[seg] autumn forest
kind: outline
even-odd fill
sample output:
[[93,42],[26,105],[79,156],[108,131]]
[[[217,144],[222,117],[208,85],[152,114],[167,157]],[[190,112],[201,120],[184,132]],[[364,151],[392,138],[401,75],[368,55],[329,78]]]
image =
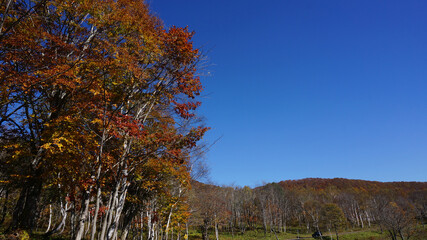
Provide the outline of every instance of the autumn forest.
[[[193,44],[191,27],[166,27],[143,1],[121,0],[82,0],[78,1],[42,0],[5,0],[0,3],[0,218],[0,239],[115,239],[181,240],[186,239],[291,239],[298,238],[341,239],[422,239],[426,237],[427,207],[427,182],[379,182],[341,179],[314,179],[292,180],[255,187],[218,186],[199,182],[199,177],[205,173],[203,158],[210,145],[200,141],[209,129],[197,111],[203,89],[199,71],[205,60],[205,54]],[[348,233],[369,233],[356,237]]]

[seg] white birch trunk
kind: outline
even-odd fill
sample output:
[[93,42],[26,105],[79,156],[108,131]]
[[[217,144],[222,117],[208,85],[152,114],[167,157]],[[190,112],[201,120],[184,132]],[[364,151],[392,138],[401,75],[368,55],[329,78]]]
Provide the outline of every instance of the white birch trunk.
[[49,203],[49,217],[48,226],[45,232],[45,233],[49,232],[49,231],[51,227],[52,213],[51,203],[50,205]]
[[101,188],[102,187],[98,186],[96,198],[95,210],[94,215],[93,223],[92,227],[91,238],[89,239],[94,240],[95,238],[95,237],[97,226],[97,220],[99,212],[99,208],[101,196]]
[[79,225],[75,240],[81,240],[83,237],[85,228],[85,224],[87,220],[89,212],[89,206],[90,198],[89,193],[90,195],[90,190],[87,190],[84,202],[84,207],[82,210],[82,212],[79,221]]
[[107,205],[109,208],[106,212],[102,226],[100,238],[100,240],[104,240],[105,238],[105,233],[107,228],[108,220],[109,219],[111,214],[111,210],[110,205],[111,207],[113,195],[111,193],[110,196],[109,201]]
[[215,221],[215,230],[216,240],[220,240],[219,239],[218,224],[216,220]]

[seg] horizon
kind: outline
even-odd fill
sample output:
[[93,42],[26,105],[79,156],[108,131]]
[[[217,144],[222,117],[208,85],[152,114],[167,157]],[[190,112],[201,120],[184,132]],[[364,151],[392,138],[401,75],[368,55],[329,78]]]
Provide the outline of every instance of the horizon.
[[278,184],[282,182],[292,181],[313,180],[334,180],[339,179],[343,180],[356,181],[370,182],[379,183],[427,183],[427,181],[377,181],[373,180],[355,179],[343,178],[339,177],[335,178],[320,178],[306,177],[308,178],[296,179],[287,179],[278,181],[270,182],[265,182],[259,185],[251,186],[244,185],[226,184],[218,184],[214,182],[207,180],[209,181],[200,181],[196,179],[191,179],[194,181],[204,184],[211,185],[219,187],[238,187],[242,188],[244,187],[248,187],[252,189],[264,186],[270,184]]
[[427,141],[427,97],[424,92],[427,87],[427,47],[426,15],[422,10],[427,8],[427,2],[421,1],[404,2],[394,1],[387,2],[373,1],[344,2],[272,1],[260,4],[256,1],[209,2],[150,0],[149,4],[152,12],[163,20],[166,26],[187,26],[196,33],[193,38],[195,46],[207,52],[208,62],[201,73],[204,86],[199,113],[206,117],[206,125],[212,128],[206,135],[205,141],[209,144],[215,143],[206,156],[211,181],[227,185],[256,186],[264,182],[272,182],[284,179],[300,179],[310,177],[364,179],[372,181],[427,181],[427,149],[424,145]]

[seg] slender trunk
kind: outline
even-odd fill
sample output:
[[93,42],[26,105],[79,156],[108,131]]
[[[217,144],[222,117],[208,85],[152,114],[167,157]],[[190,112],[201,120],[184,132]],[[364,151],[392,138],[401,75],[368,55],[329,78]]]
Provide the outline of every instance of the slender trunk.
[[79,240],[83,238],[85,227],[86,222],[88,219],[89,212],[90,194],[90,190],[88,190],[84,193],[83,198],[83,205],[82,207],[80,216],[78,229],[75,240]]
[[177,240],[180,240],[181,234],[180,223],[178,223],[177,236]]
[[267,232],[267,222],[266,215],[265,211],[267,210],[263,209],[263,218],[264,232],[265,236]]
[[89,210],[87,217],[87,227],[85,228],[84,235],[87,235],[90,229],[91,224],[91,220],[92,218]]
[[203,240],[209,240],[208,231],[209,226],[208,226],[207,222],[204,222],[203,229]]
[[73,208],[71,214],[71,230],[70,235],[71,233],[71,237],[73,240],[75,236],[76,222],[76,207],[74,203]]
[[287,228],[286,219],[284,221],[284,227],[283,225],[284,229],[285,234],[287,232]]
[[149,210],[147,210],[147,239],[150,240],[152,239],[152,224],[151,211]]
[[365,213],[367,218],[369,229],[371,226],[371,221],[370,216],[369,216],[367,211],[365,211]]
[[62,203],[61,201],[61,211],[62,219],[60,223],[50,231],[45,233],[44,236],[46,238],[47,238],[53,234],[58,232],[62,232],[64,230],[67,216],[67,213],[69,209],[68,207],[68,203],[67,202],[63,208]]
[[393,240],[397,240],[397,237],[395,233],[394,232],[394,231],[389,230],[390,235],[392,239]]
[[112,211],[111,207],[113,200],[113,193],[111,193],[109,198],[108,205],[107,203],[108,210],[106,212],[102,226],[100,238],[100,240],[104,240],[105,239],[105,235],[107,227],[109,220],[110,219],[112,214],[111,211]]
[[[6,4],[6,6],[4,11],[2,20],[0,24],[0,35],[2,35],[3,27],[6,17],[7,19],[7,14],[11,3],[12,1],[13,0],[9,0]],[[3,2],[2,3],[3,5]]]
[[[101,140],[100,149],[99,153],[97,157],[98,166],[96,178],[97,184],[97,191],[95,209],[93,225],[91,235],[91,239],[89,240],[94,240],[96,232],[97,226],[97,220],[99,211],[99,207],[101,198],[101,187],[99,182],[100,180],[102,166],[101,161],[102,158],[104,145],[106,140],[107,132],[106,134],[106,129],[104,128]],[[104,111],[104,117],[103,122],[104,120],[104,127],[105,125],[105,120],[106,122],[105,113]]]
[[189,224],[187,220],[186,225],[186,235],[188,240],[188,238],[189,234],[188,236],[189,232]]
[[140,222],[141,220],[140,232],[141,235],[140,240],[143,240],[143,223],[144,225],[143,211],[141,211],[140,216],[140,220],[141,218]]
[[[360,219],[362,229],[363,227],[364,229],[364,225],[362,213],[358,212],[360,213],[358,214]],[[359,207],[356,208],[360,211]]]
[[177,203],[173,204],[169,213],[167,222],[165,232],[165,240],[168,240],[169,226],[170,226],[171,218],[173,211],[173,209],[176,204]]
[[90,240],[94,240],[95,238],[96,231],[97,227],[97,221],[99,212],[99,208],[101,196],[101,187],[99,186],[97,186],[97,191],[95,207],[94,217],[93,222],[91,236]]
[[358,215],[357,210],[354,206],[353,204],[352,207],[355,215],[356,223],[357,221],[357,226],[360,226],[359,218]]
[[334,229],[335,227],[335,231],[337,239],[338,240],[339,240],[339,237],[337,227],[335,225]]
[[123,240],[125,240],[127,238],[129,231],[129,227],[130,227],[129,225],[123,229],[122,232],[120,239]]
[[[125,139],[123,143],[123,152],[120,158],[118,171],[117,174],[118,180],[116,184],[116,187],[112,201],[109,211],[110,212],[109,219],[107,225],[107,240],[113,239],[117,239],[118,224],[120,219],[121,213],[123,209],[129,184],[127,183],[128,171],[126,160],[126,158],[131,148],[132,144],[132,138],[127,138],[129,137],[126,133]],[[139,109],[136,118],[141,117],[142,111],[144,109]],[[123,113],[124,108],[120,109]],[[120,195],[118,194],[120,189]],[[144,119],[142,122],[146,121]]]
[[274,227],[271,227],[271,228],[275,235],[276,239],[276,240],[280,240],[279,239],[275,230]]
[[52,208],[50,203],[49,205],[49,215],[48,226],[45,232],[45,233],[49,232],[51,226],[52,216]]
[[402,240],[405,240],[405,238],[402,232],[402,230],[399,230],[398,232],[400,237],[401,237]]
[[215,223],[215,230],[216,240],[219,240],[218,226],[218,222],[216,220]]
[[[121,190],[120,196],[118,198],[115,209],[114,213],[115,215],[113,221],[108,230],[107,235],[107,240],[114,239],[116,239],[117,236],[118,226],[121,215],[124,205],[127,193],[128,186],[127,179],[128,178],[124,177],[118,184],[120,184]],[[125,172],[125,176],[128,176],[127,175]]]

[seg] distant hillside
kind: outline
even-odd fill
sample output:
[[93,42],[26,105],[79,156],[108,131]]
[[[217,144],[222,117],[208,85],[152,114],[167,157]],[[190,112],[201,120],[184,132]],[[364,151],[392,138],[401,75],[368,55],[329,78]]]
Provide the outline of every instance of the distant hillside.
[[363,190],[369,192],[375,192],[387,189],[392,191],[407,192],[411,192],[418,191],[427,190],[427,182],[384,182],[361,180],[356,180],[341,178],[326,179],[320,178],[305,178],[307,179],[295,180],[290,180],[282,181],[278,183],[281,186],[286,189],[304,189],[323,190],[333,188],[340,190],[348,190],[352,189]]
[[[333,188],[339,190],[361,190],[369,192],[375,192],[386,189],[394,191],[395,190],[402,192],[427,191],[427,182],[406,182],[402,181],[398,182],[382,182],[376,181],[360,180],[341,178],[335,178],[331,179],[325,178],[304,178],[306,179],[292,180],[287,180],[281,181],[277,183],[269,183],[265,185],[254,188],[257,189],[262,188],[270,184],[277,184],[285,189],[294,190],[303,189],[324,190]],[[213,184],[203,183],[193,180],[191,185],[195,188],[205,187],[218,188],[222,187]]]
[[336,222],[334,233],[338,234],[338,229],[343,232],[349,232],[349,228],[355,231],[369,231],[369,229],[381,229],[381,236],[368,236],[362,239],[385,239],[389,234],[392,239],[396,239],[396,233],[403,239],[409,238],[418,240],[427,239],[427,230],[425,226],[427,222],[427,182],[384,182],[346,179],[342,178],[327,179],[317,178],[309,178],[298,180],[288,180],[275,183],[270,183],[252,189],[247,187],[223,187],[195,182],[189,198],[189,205],[192,213],[190,217],[190,225],[203,230],[203,234],[207,235],[210,229],[214,228],[218,231],[238,232],[242,235],[248,230],[258,230],[262,228],[265,232],[288,232],[291,228],[295,232],[310,234],[317,231],[331,232],[332,220]]

